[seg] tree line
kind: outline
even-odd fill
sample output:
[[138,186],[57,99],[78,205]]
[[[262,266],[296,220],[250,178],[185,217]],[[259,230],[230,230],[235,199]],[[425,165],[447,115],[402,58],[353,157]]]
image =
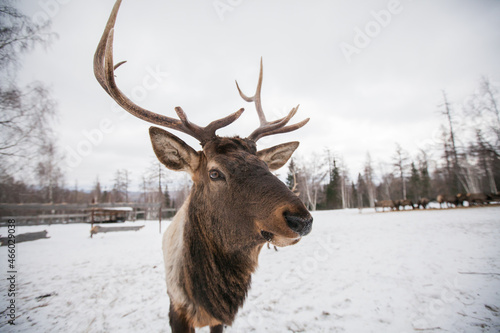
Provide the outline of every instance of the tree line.
[[53,129],[58,117],[57,103],[52,99],[49,88],[43,82],[33,82],[23,87],[18,84],[18,74],[22,64],[22,56],[38,47],[46,47],[59,37],[50,31],[51,21],[37,22],[17,9],[16,2],[9,0],[0,0],[0,75],[2,79],[0,83],[0,203],[108,203],[137,201],[149,203],[163,202],[165,207],[171,207],[174,203],[170,198],[164,171],[155,163],[140,176],[141,190],[139,195],[129,197],[132,180],[131,173],[127,170],[117,170],[110,189],[101,189],[101,182],[97,179],[91,192],[78,189],[78,184],[69,187],[65,181],[65,177],[61,163],[64,157],[58,149],[57,135]]
[[[342,157],[329,150],[313,153],[307,158],[294,158],[289,162],[286,183],[311,210],[365,207],[374,207],[376,200],[391,200],[410,199],[416,202],[420,198],[434,199],[439,195],[455,195],[459,193],[497,193],[500,179],[500,121],[498,89],[488,78],[484,77],[479,81],[477,90],[466,98],[466,102],[457,106],[448,100],[447,94],[443,91],[442,104],[436,108],[442,118],[440,135],[431,146],[411,154],[396,142],[391,160],[375,163],[368,151],[363,168],[352,177]],[[57,103],[51,98],[49,90],[43,83],[34,82],[24,86],[18,86],[17,74],[21,66],[22,55],[39,46],[47,46],[58,37],[50,31],[50,21],[43,24],[36,23],[17,9],[10,0],[0,0],[0,122],[0,203],[108,203],[137,201],[146,202],[162,202],[165,207],[175,207],[181,204],[189,192],[189,181],[185,177],[176,191],[169,190],[164,168],[156,161],[136,179],[140,192],[130,191],[133,178],[130,171],[122,169],[116,171],[111,188],[102,188],[98,177],[91,191],[85,191],[67,184],[60,164],[63,157],[58,149],[57,136],[53,129],[57,116]]]
[[443,103],[436,108],[442,116],[442,123],[439,136],[429,146],[411,154],[398,143],[394,142],[394,153],[389,161],[375,163],[368,151],[366,155],[364,167],[353,180],[348,169],[341,157],[326,149],[323,154],[314,153],[310,159],[294,159],[290,162],[286,181],[288,186],[295,191],[311,210],[349,208],[374,207],[377,200],[401,200],[410,199],[415,203],[424,198],[434,200],[439,196],[453,196],[479,193],[497,195],[500,182],[500,119],[498,89],[488,78],[482,77],[479,82],[477,90],[465,99],[465,103],[456,107],[449,101],[446,92],[442,91]]

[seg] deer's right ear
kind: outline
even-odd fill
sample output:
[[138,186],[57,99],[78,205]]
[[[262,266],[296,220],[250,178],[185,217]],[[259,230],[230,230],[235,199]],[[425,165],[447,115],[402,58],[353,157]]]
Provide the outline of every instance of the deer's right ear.
[[185,171],[193,175],[195,170],[199,167],[199,154],[192,148],[183,141],[174,135],[166,131],[156,127],[150,127],[149,131],[154,151],[160,162],[170,169],[176,171]]

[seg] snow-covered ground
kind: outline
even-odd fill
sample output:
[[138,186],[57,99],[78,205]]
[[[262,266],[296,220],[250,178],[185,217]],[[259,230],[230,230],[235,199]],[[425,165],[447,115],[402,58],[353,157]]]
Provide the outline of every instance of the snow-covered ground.
[[[254,277],[251,291],[233,326],[228,332],[500,332],[500,207],[376,213],[367,209],[361,214],[356,210],[315,212],[313,231],[297,245],[276,251],[264,248],[260,257],[260,266]],[[143,230],[102,234],[89,238],[90,226],[82,224],[27,227],[17,227],[17,234],[47,229],[51,239],[17,244],[18,293],[16,297],[17,313],[16,326],[6,325],[5,312],[1,315],[0,332],[171,332],[168,323],[168,306],[157,222],[140,221],[133,224],[147,224]],[[7,307],[7,248],[1,247],[0,256],[3,277],[0,283],[2,298],[0,312]],[[1,228],[0,233],[6,235],[6,228]]]

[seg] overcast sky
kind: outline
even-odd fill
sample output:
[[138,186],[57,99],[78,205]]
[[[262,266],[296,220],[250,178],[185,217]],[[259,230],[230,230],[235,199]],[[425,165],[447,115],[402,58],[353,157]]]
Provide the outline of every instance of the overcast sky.
[[[309,157],[311,151],[323,152],[326,147],[342,157],[353,176],[361,170],[368,151],[375,162],[390,161],[397,142],[413,155],[433,142],[443,121],[438,111],[444,89],[458,112],[463,102],[478,86],[481,76],[487,76],[495,83],[500,82],[500,0],[382,0],[345,1],[307,0],[123,0],[115,31],[115,61],[128,60],[117,72],[117,85],[138,104],[155,112],[175,117],[174,106],[181,106],[193,122],[203,125],[244,107],[247,111],[233,124],[217,133],[224,135],[248,135],[258,124],[255,107],[239,98],[234,82],[236,78],[245,93],[253,94],[257,82],[260,56],[264,59],[263,107],[271,120],[283,116],[293,107],[301,104],[295,121],[310,117],[312,121],[298,131],[259,140],[259,148],[299,139],[301,144],[296,154]],[[137,187],[141,176],[154,159],[147,130],[150,125],[118,109],[94,78],[92,68],[93,54],[115,0],[24,0],[19,3],[23,11],[37,20],[51,17],[53,30],[60,36],[48,50],[38,50],[26,57],[20,77],[22,83],[39,80],[50,86],[59,108],[60,120],[57,126],[62,151],[66,154],[65,168],[67,184],[71,186],[77,181],[80,187],[90,188],[98,175],[102,183],[110,184],[117,169],[127,169],[132,172],[133,190]],[[191,138],[173,131],[197,150],[200,145]]]

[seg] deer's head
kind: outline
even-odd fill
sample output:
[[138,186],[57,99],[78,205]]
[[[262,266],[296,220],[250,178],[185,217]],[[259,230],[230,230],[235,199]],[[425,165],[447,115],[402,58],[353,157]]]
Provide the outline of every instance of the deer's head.
[[151,127],[149,131],[154,151],[161,163],[171,170],[184,171],[190,174],[194,183],[190,198],[189,219],[197,221],[201,229],[197,232],[210,233],[208,237],[229,250],[239,247],[244,248],[269,242],[278,246],[285,246],[294,244],[311,231],[312,218],[304,205],[272,172],[285,164],[298,146],[299,142],[291,142],[258,151],[255,143],[264,136],[293,131],[305,125],[309,119],[293,125],[286,126],[297,111],[298,107],[292,109],[286,117],[275,121],[268,122],[263,111],[260,98],[263,71],[261,62],[259,79],[255,95],[251,97],[245,96],[237,85],[238,90],[242,98],[248,102],[254,102],[261,124],[248,138],[232,137],[220,137],[215,134],[217,130],[234,122],[243,113],[243,108],[226,117],[214,121],[205,127],[201,127],[189,121],[181,107],[174,108],[179,119],[172,118],[149,111],[135,104],[120,91],[115,82],[115,69],[123,63],[113,64],[113,28],[121,1],[117,0],[95,54],[94,63],[94,72],[97,79],[106,92],[125,110],[135,116],[151,123],[183,132],[197,139],[204,149],[196,151],[176,136],[160,128]]

